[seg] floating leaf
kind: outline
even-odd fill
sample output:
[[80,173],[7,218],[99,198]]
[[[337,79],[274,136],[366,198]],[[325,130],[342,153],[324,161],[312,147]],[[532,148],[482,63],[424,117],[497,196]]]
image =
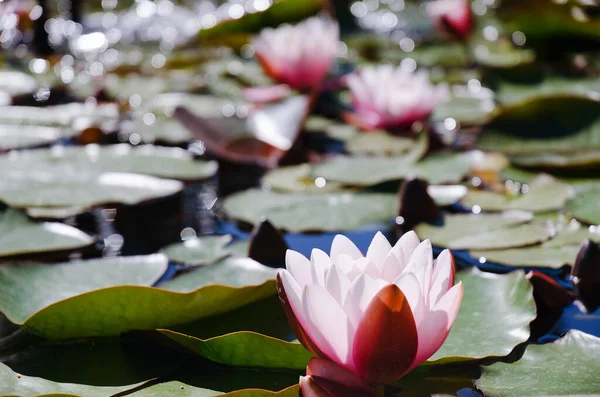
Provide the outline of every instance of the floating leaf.
[[541,246],[528,247],[522,248],[491,251],[470,251],[471,256],[478,258],[485,258],[486,261],[510,266],[533,268],[536,267],[559,269],[566,265],[572,265],[578,252],[578,246],[547,247]]
[[421,239],[430,239],[433,245],[443,247],[447,247],[455,240],[463,238],[465,236],[476,236],[484,233],[515,226],[520,225],[529,221],[533,218],[531,213],[518,211],[510,211],[499,214],[463,214],[445,215],[443,221],[443,226],[437,226],[423,223],[418,225],[415,230]]
[[259,222],[266,217],[274,226],[291,232],[312,231],[338,231],[351,230],[378,221],[386,221],[394,217],[397,210],[395,194],[361,193],[347,191],[327,193],[317,195],[303,194],[278,193],[256,189],[251,189],[228,197],[225,201],[223,207],[230,217],[252,224]]
[[66,128],[59,128],[47,126],[39,126],[31,125],[21,126],[6,124],[8,125],[0,125],[0,151],[6,151],[10,150],[47,145],[55,142],[62,138],[73,136],[76,131]]
[[536,56],[534,50],[515,47],[511,41],[507,40],[490,41],[486,40],[482,40],[474,44],[473,55],[476,62],[484,66],[501,69],[506,69],[526,65],[534,64]]
[[470,234],[451,240],[446,247],[454,249],[487,250],[499,249],[526,246],[536,244],[550,239],[554,234],[554,230],[547,226],[535,224],[527,224],[510,227],[502,228],[476,234]]
[[553,77],[549,77],[542,80],[529,83],[515,83],[508,81],[503,81],[499,83],[496,92],[496,97],[498,101],[504,105],[510,105],[512,106],[546,98],[572,96],[583,98],[595,97],[596,93],[600,93],[600,82],[596,79],[580,79]]
[[486,88],[480,87],[476,93],[473,92],[466,87],[453,87],[451,96],[448,101],[437,106],[431,116],[432,121],[443,121],[449,118],[455,119],[461,126],[472,126],[485,124],[491,116],[492,112],[495,108],[495,103],[493,97],[493,92]]
[[574,196],[574,192],[571,186],[548,175],[542,174],[534,178],[528,185],[529,189],[527,193],[513,198],[504,194],[481,190],[470,190],[466,197],[461,201],[464,206],[468,207],[479,206],[482,210],[489,211],[520,210],[536,212],[541,212],[561,209],[565,205],[566,201]]
[[[596,40],[600,39],[600,21],[597,14],[597,6],[594,2],[578,8],[574,12],[570,2],[550,2],[543,0],[532,0],[525,2],[518,0],[503,1],[502,6],[498,8],[497,15],[509,24],[509,29],[522,31],[528,39],[549,40],[554,37],[564,37]],[[544,13],[538,12],[543,8]]]
[[568,153],[531,153],[511,156],[511,163],[518,167],[538,169],[549,170],[558,170],[574,172],[579,170],[584,171],[597,168],[600,164],[600,150],[581,150]]
[[[160,288],[150,288],[166,271],[167,259],[164,255],[117,258],[108,258],[52,265],[9,265],[0,268],[0,308],[11,322],[22,325],[33,333],[52,339],[66,339],[79,337],[116,335],[129,330],[162,328],[229,311],[275,293],[274,270],[263,266],[247,258],[226,259],[216,264],[200,268],[163,283]],[[30,289],[22,286],[35,286]]]
[[32,220],[22,213],[16,210],[9,208],[0,213],[0,257],[22,256],[24,255],[77,250],[91,245],[96,241],[92,237],[73,227],[60,223],[49,222],[39,223]]
[[585,223],[595,225],[600,224],[600,202],[597,197],[600,193],[598,190],[591,190],[589,191],[578,195],[567,203],[566,208],[571,215],[578,220]]
[[373,157],[359,157],[339,156],[315,166],[313,171],[314,175],[323,177],[327,180],[349,185],[362,186],[369,186],[389,181],[398,180],[413,176],[423,179],[433,184],[460,182],[467,174],[469,170],[469,161],[467,155],[462,153],[442,152],[430,156],[415,164],[408,156],[403,158]]
[[162,253],[166,255],[170,261],[182,264],[191,265],[208,265],[216,262],[224,258],[229,255],[229,251],[226,247],[233,238],[229,235],[221,236],[203,236],[196,238],[188,239],[180,243],[172,244],[162,249]]
[[215,174],[217,169],[217,162],[207,162],[194,159],[190,152],[180,149],[146,145],[135,147],[125,144],[108,146],[88,145],[84,147],[60,147],[16,152],[12,155],[0,157],[0,169],[9,176],[25,169],[30,173],[41,172],[54,173],[62,177],[73,173],[82,174],[89,173],[98,174],[110,172],[122,172],[133,173],[184,180],[200,180],[205,179]]
[[43,107],[25,106],[0,107],[0,123],[4,124],[27,125],[71,127],[77,118],[85,118],[97,120],[118,120],[119,116],[119,111],[117,105],[113,104],[102,104],[98,105],[90,103],[68,103],[70,104]]
[[575,229],[567,228],[559,229],[555,237],[549,241],[542,244],[542,246],[547,248],[569,246],[567,245],[572,245],[579,247],[585,239],[589,239],[595,242],[600,242],[600,234],[596,228],[591,230],[585,227],[580,227]]
[[33,76],[17,70],[0,70],[0,92],[4,92],[10,96],[15,96],[32,93],[38,88],[39,84],[37,80]]
[[202,180],[215,174],[217,167],[216,162],[206,162],[194,159],[190,153],[181,149],[149,146],[132,147],[127,145],[117,145],[102,147],[95,145],[88,145],[84,147],[62,147],[16,152],[0,157],[0,168],[3,174],[0,183],[0,199],[16,208],[33,207],[88,207],[99,204],[114,203],[136,204],[142,201],[174,194],[181,190],[183,186],[180,182],[155,178],[149,175],[169,177],[185,180]]
[[[455,362],[473,361],[493,357],[501,357],[510,353],[516,345],[526,341],[529,336],[529,324],[535,317],[536,310],[532,295],[532,288],[522,272],[515,272],[504,275],[493,275],[473,269],[457,273],[457,279],[463,282],[465,290],[463,301],[457,318],[447,340],[439,351],[430,360],[425,366]],[[172,331],[161,330],[162,333],[196,353],[206,358],[222,364],[237,366],[289,369],[304,369],[311,354],[299,344],[287,342],[267,336],[249,332],[237,332],[204,340]]]
[[447,339],[438,351],[428,361],[438,364],[461,361],[466,361],[506,356],[518,345],[528,340],[530,334],[529,325],[536,317],[536,311],[531,284],[527,280],[523,272],[518,271],[503,275],[497,275],[481,272],[475,268],[468,271],[457,272],[456,279],[464,283],[464,297],[457,317]]
[[303,370],[313,355],[298,342],[290,342],[251,332],[237,332],[204,340],[169,330],[160,330],[161,333],[173,340],[205,358],[220,364],[238,367],[293,369]]
[[275,190],[279,190],[285,192],[303,192],[318,193],[329,192],[342,189],[341,184],[325,180],[325,185],[321,187],[316,184],[312,166],[308,164],[299,164],[301,165],[282,167],[268,171],[262,179],[262,183]]
[[483,368],[482,377],[476,381],[476,386],[487,395],[496,397],[511,396],[533,397],[538,396],[559,396],[570,397],[597,396],[600,389],[600,381],[597,375],[600,368],[597,353],[600,348],[600,339],[596,337],[577,330],[572,330],[557,342],[541,345],[529,345],[523,357],[514,364],[498,363]]
[[225,393],[191,385],[178,381],[171,381],[160,383],[151,381],[143,383],[116,387],[96,386],[56,382],[40,378],[17,374],[4,364],[0,363],[0,393],[5,396],[24,397],[50,396],[57,397],[104,397],[125,393],[129,396],[140,397],[153,397],[157,396],[172,397],[211,397],[215,396],[232,397],[294,397],[298,395],[298,387],[295,385],[278,392],[253,388]]
[[375,155],[396,155],[408,152],[413,146],[415,141],[409,138],[396,136],[390,134],[384,131],[372,131],[367,133],[359,133],[348,140],[345,147],[347,151],[354,154]]
[[[499,112],[485,129],[479,140],[478,144],[482,149],[497,151],[513,155],[550,152],[557,153],[596,150],[600,148],[600,101],[594,98],[571,95],[562,95],[532,99],[524,103],[508,107]],[[572,114],[577,114],[578,118],[573,118]]]

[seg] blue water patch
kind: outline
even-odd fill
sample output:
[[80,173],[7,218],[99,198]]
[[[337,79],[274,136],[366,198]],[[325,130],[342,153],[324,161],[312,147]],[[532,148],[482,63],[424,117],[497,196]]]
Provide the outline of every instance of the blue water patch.
[[565,308],[561,316],[549,333],[538,340],[538,343],[545,343],[554,341],[567,332],[572,329],[576,329],[600,338],[600,308],[596,309],[594,312],[586,313],[581,310],[577,304],[571,304]]

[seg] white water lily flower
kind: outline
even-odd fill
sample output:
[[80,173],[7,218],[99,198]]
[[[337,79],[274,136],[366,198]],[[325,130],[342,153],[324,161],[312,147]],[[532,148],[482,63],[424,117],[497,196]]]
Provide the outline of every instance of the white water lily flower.
[[278,273],[278,292],[288,319],[300,342],[317,356],[328,359],[357,375],[368,383],[390,383],[400,378],[433,355],[443,344],[457,315],[463,294],[462,282],[454,285],[454,262],[451,252],[445,249],[434,262],[430,240],[420,241],[414,232],[407,232],[393,247],[380,232],[374,237],[365,257],[349,239],[342,235],[336,235],[329,255],[318,249],[313,249],[310,260],[290,249],[286,257],[286,269]]
[[436,106],[448,99],[448,89],[446,85],[434,85],[430,82],[428,73],[424,71],[418,71],[414,72],[390,65],[379,65],[366,67],[345,77],[345,82],[351,92],[354,115],[360,125],[367,129],[372,129],[411,125],[415,121],[424,119],[429,116]]

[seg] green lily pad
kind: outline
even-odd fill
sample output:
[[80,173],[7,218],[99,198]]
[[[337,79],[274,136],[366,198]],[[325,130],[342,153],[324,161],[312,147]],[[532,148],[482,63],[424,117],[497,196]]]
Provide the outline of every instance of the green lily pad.
[[293,369],[303,370],[313,355],[298,342],[289,342],[252,332],[237,332],[204,340],[187,335],[168,330],[160,330],[161,333],[195,353],[205,358],[220,364],[237,367]]
[[[493,119],[485,129],[478,142],[479,146],[485,150],[498,151],[513,155],[536,153],[560,153],[578,151],[591,151],[600,149],[600,103],[596,96],[585,96],[568,94],[536,98],[523,103],[510,106],[498,111]],[[571,114],[577,114],[578,118],[573,118]]]
[[230,217],[252,224],[256,223],[266,218],[276,227],[292,232],[315,231],[335,231],[352,230],[376,221],[388,221],[396,215],[397,209],[396,195],[392,194],[345,192],[335,192],[316,195],[306,194],[279,193],[257,189],[251,189],[230,196],[224,200],[223,208]]
[[579,246],[546,247],[542,244],[541,246],[528,247],[515,249],[480,251],[470,251],[471,256],[478,258],[485,258],[486,261],[510,266],[523,267],[535,267],[559,269],[566,265],[573,265],[576,256],[579,249]]
[[493,94],[489,89],[480,87],[475,94],[465,87],[453,87],[452,94],[449,100],[437,106],[431,116],[432,121],[442,122],[448,118],[454,119],[462,126],[475,126],[485,124],[491,116],[495,108],[495,103],[493,98]]
[[413,146],[415,142],[414,140],[406,137],[401,137],[392,135],[384,131],[372,131],[367,133],[360,133],[347,140],[345,148],[350,153],[360,155],[398,155],[408,152]]
[[116,387],[83,385],[79,384],[54,382],[46,379],[18,374],[0,362],[0,392],[3,396],[20,397],[36,397],[42,395],[56,397],[103,397],[115,395],[126,392],[128,396],[141,397],[154,397],[159,396],[172,397],[211,397],[215,396],[234,397],[293,397],[298,395],[298,386],[296,385],[283,390],[274,392],[269,390],[249,389],[234,391],[228,393],[199,387],[176,381],[157,383],[151,381],[143,383]]
[[301,165],[283,167],[274,169],[267,172],[262,179],[263,186],[267,186],[275,190],[286,192],[300,192],[321,193],[334,191],[343,189],[341,184],[325,180],[325,186],[320,186],[316,184],[314,173],[311,165],[307,164],[299,164]]
[[516,83],[508,81],[503,81],[499,83],[496,92],[496,97],[499,102],[506,106],[512,106],[546,98],[566,96],[574,96],[584,98],[594,98],[600,91],[600,82],[596,79],[579,79],[556,77],[548,77],[538,82],[528,83]]
[[491,42],[486,40],[482,40],[473,46],[473,56],[475,61],[480,64],[487,67],[502,69],[506,69],[526,65],[530,65],[534,63],[536,58],[536,53],[531,49],[521,48],[515,47],[509,40],[500,40],[496,42]]
[[322,9],[322,4],[317,0],[284,0],[278,2],[262,11],[251,13],[245,13],[241,18],[222,21],[213,27],[208,29],[201,29],[197,34],[197,40],[201,40],[226,35],[233,35],[241,33],[256,32],[266,27],[275,27],[283,23],[290,23],[301,20],[317,13]]
[[517,155],[512,155],[510,158],[512,164],[519,167],[537,169],[563,171],[573,172],[578,171],[584,171],[590,169],[597,169],[600,164],[600,150],[580,150],[567,153],[533,153]]
[[[510,353],[516,345],[526,341],[529,336],[529,324],[535,317],[536,310],[532,295],[532,288],[522,272],[514,272],[504,275],[493,275],[474,269],[457,273],[457,280],[463,281],[465,292],[460,311],[447,340],[439,351],[427,362],[426,366],[458,362],[473,361],[493,357],[501,357]],[[288,369],[303,369],[312,355],[297,342],[289,342],[259,334],[248,332],[238,332],[220,336],[205,340],[167,330],[159,331],[199,355],[218,363],[231,366]]]
[[548,226],[535,224],[524,224],[524,225],[502,228],[476,234],[470,234],[451,240],[448,244],[447,248],[458,249],[481,250],[489,250],[528,246],[548,240],[554,235],[554,230]]
[[599,368],[597,352],[600,347],[600,339],[596,337],[577,330],[572,330],[557,342],[541,345],[529,345],[523,357],[514,364],[498,363],[483,368],[482,377],[476,381],[476,386],[487,395],[497,397],[518,395],[523,397],[548,396],[580,397],[585,396],[597,396],[600,389],[600,381],[597,375]]
[[405,53],[397,48],[392,48],[381,51],[381,58],[389,60],[395,60],[399,61],[405,58],[411,58],[415,60],[419,66],[432,67],[441,66],[447,68],[459,68],[467,66],[469,61],[467,52],[464,46],[459,43],[444,43],[442,44],[434,44],[418,47],[409,53]]
[[135,147],[125,144],[107,146],[89,145],[82,147],[62,147],[22,151],[10,156],[0,157],[0,168],[6,173],[16,172],[23,169],[27,169],[31,172],[52,171],[62,176],[74,169],[78,174],[91,173],[98,174],[110,172],[126,172],[183,180],[198,180],[205,179],[215,174],[217,170],[217,162],[207,162],[194,159],[190,153],[182,149],[145,145]]
[[[113,336],[130,330],[163,328],[226,312],[271,295],[275,293],[274,270],[261,265],[247,258],[233,258],[188,272],[161,284],[160,288],[150,288],[166,271],[167,259],[163,254],[149,256],[101,259],[58,264],[50,266],[42,264],[9,265],[0,268],[1,309],[9,320],[26,328],[35,334],[51,339],[64,339],[93,336]],[[23,286],[36,286],[29,289]]]
[[462,361],[468,361],[494,357],[502,357],[507,355],[518,345],[528,340],[530,335],[529,324],[536,318],[536,308],[534,303],[532,286],[525,277],[524,272],[518,271],[503,275],[485,273],[474,268],[468,271],[464,271],[456,273],[456,279],[464,283],[464,296],[458,315],[445,343],[430,359],[430,363],[439,364]]
[[7,124],[9,125],[0,125],[0,151],[47,145],[55,142],[62,138],[69,137],[75,135],[75,131],[67,128],[58,128],[46,126],[37,126],[33,125],[19,126]]
[[577,195],[575,198],[567,202],[566,209],[575,219],[585,223],[595,225],[600,224],[600,202],[598,199],[598,190],[590,190],[590,191]]
[[470,161],[467,153],[460,153],[448,151],[444,151],[431,155],[413,165],[413,171],[416,176],[432,184],[455,183],[461,182],[467,175],[470,169]]
[[461,200],[462,204],[467,207],[479,206],[482,210],[489,211],[520,210],[535,212],[541,212],[561,209],[568,200],[574,196],[574,192],[572,187],[565,183],[545,174],[541,174],[534,178],[528,185],[529,189],[527,193],[512,198],[508,195],[489,191],[477,190],[470,190],[466,197]]
[[32,125],[45,126],[54,126],[71,127],[76,119],[83,118],[102,120],[118,120],[119,116],[119,110],[116,104],[100,104],[100,105],[85,103],[70,103],[68,104],[44,107],[24,106],[13,106],[0,108],[0,124]]
[[39,82],[32,76],[19,70],[0,70],[0,91],[6,93],[11,96],[15,96],[32,93],[39,87]]
[[37,223],[22,213],[16,210],[9,208],[0,213],[0,257],[7,257],[34,254],[64,251],[70,251],[83,248],[91,245],[97,240],[76,228],[60,223],[49,222],[41,223]]
[[170,92],[155,96],[145,109],[145,111],[155,113],[159,116],[166,116],[171,117],[178,106],[183,106],[196,115],[205,118],[223,116],[223,107],[230,104],[236,106],[243,104],[215,96],[194,94],[182,92]]
[[136,133],[140,135],[142,142],[152,143],[156,141],[161,142],[165,142],[169,144],[175,144],[186,143],[193,139],[191,132],[177,120],[166,118],[156,118],[155,122],[150,125],[147,125],[140,119],[122,125],[122,130],[131,134]]
[[[600,20],[597,13],[597,3],[573,3],[569,1],[559,2],[550,2],[543,0],[532,0],[525,2],[517,0],[509,0],[502,3],[496,14],[507,23],[509,29],[522,31],[528,39],[550,40],[554,37],[563,37],[598,40],[600,39]],[[543,13],[538,12],[543,8]]]
[[464,153],[441,152],[430,156],[415,164],[413,160],[407,156],[398,158],[378,157],[359,157],[339,156],[315,166],[313,170],[314,175],[322,177],[329,180],[347,185],[360,186],[370,186],[388,181],[399,180],[414,176],[421,178],[433,184],[460,182],[468,173],[470,166],[468,158]]
[[214,263],[228,256],[230,251],[226,248],[233,238],[229,235],[221,236],[203,236],[186,240],[180,243],[172,244],[162,249],[162,253],[166,255],[170,261],[182,264],[191,265],[206,265]]
[[569,245],[579,247],[584,240],[589,239],[595,242],[600,242],[600,232],[595,228],[592,229],[584,227],[573,228],[567,227],[563,227],[557,231],[556,237],[542,244],[542,246],[547,248],[569,246]]
[[462,239],[465,236],[475,236],[494,231],[509,228],[523,224],[532,220],[532,214],[527,212],[517,211],[510,211],[505,213],[495,214],[448,214],[444,216],[444,221],[443,226],[437,226],[424,223],[419,224],[415,229],[416,232],[421,239],[430,239],[433,245],[444,247],[448,247],[453,241]]
[[149,175],[169,177],[185,180],[198,180],[210,177],[216,172],[217,166],[216,162],[206,162],[193,159],[191,154],[181,149],[149,146],[132,147],[127,145],[116,145],[103,147],[88,145],[84,147],[59,147],[18,152],[13,152],[9,155],[0,157],[0,169],[2,169],[2,179],[0,183],[0,200],[14,207],[20,208],[33,207],[80,207],[85,208],[101,204],[114,203],[136,204],[143,201],[171,195],[180,191],[183,186],[179,181],[159,179]]

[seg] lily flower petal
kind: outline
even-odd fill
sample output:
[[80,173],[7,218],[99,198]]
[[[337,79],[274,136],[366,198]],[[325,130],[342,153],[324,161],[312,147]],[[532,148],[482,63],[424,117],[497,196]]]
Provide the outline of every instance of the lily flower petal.
[[356,331],[353,349],[354,363],[358,372],[362,378],[371,383],[390,383],[398,379],[410,369],[417,355],[418,345],[418,336],[416,326],[410,306],[403,292],[395,284],[390,284],[382,289],[372,301]]

